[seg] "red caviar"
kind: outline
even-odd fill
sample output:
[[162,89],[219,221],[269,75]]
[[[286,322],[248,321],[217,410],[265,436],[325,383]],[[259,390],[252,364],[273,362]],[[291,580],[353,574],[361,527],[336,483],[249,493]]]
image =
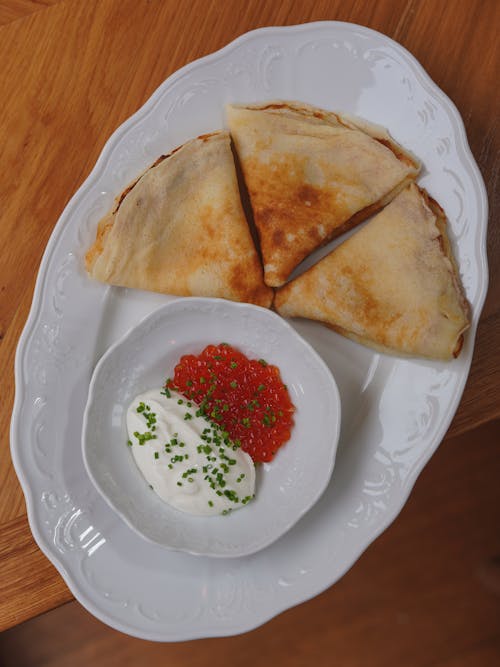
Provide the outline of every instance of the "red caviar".
[[233,441],[241,444],[242,449],[250,455],[255,462],[270,462],[279,448],[290,439],[295,408],[277,367],[268,364],[263,360],[248,359],[243,353],[226,344],[208,345],[199,355],[184,355],[176,366],[173,380],[166,381],[169,386],[179,391],[202,407],[206,417],[218,423],[226,430]]

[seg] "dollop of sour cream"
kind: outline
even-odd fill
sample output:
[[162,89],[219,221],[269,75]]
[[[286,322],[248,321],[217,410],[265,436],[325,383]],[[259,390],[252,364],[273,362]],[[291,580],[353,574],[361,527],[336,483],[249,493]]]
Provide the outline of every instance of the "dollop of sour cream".
[[129,406],[126,418],[129,442],[136,464],[148,483],[161,499],[177,509],[190,514],[206,516],[228,513],[245,505],[253,498],[255,490],[255,468],[251,457],[234,444],[222,428],[206,419],[196,403],[190,401],[180,394],[171,390],[152,389],[136,397]]

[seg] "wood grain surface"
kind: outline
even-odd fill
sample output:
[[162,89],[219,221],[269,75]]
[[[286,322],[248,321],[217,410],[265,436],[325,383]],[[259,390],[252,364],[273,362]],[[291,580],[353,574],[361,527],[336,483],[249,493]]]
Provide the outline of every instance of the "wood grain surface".
[[[457,106],[464,119],[471,147],[487,184],[490,209],[488,248],[490,263],[490,287],[479,330],[470,379],[441,456],[460,457],[458,482],[468,489],[468,461],[472,451],[478,467],[494,465],[489,450],[498,441],[499,431],[492,426],[500,415],[500,238],[498,226],[500,208],[498,123],[500,95],[498,87],[500,4],[497,0],[301,0],[192,1],[168,0],[0,0],[0,149],[3,170],[0,180],[0,241],[2,265],[0,280],[0,373],[3,380],[0,414],[0,577],[0,630],[20,622],[71,599],[59,575],[35,546],[26,521],[23,497],[10,461],[8,433],[14,393],[13,364],[16,345],[28,313],[39,263],[52,229],[69,198],[88,175],[110,133],[144,103],[161,82],[182,65],[219,48],[245,31],[267,25],[283,25],[330,19],[352,21],[382,31],[407,47]],[[361,604],[366,604],[361,563],[330,593],[333,601],[348,593]],[[454,511],[445,494],[438,506],[431,508],[421,493],[420,512],[430,509],[445,524],[447,516]],[[398,518],[398,529],[409,536],[422,519],[417,509]],[[272,622],[268,627],[293,628],[305,615],[297,609]],[[390,560],[398,560],[390,540],[383,537],[374,548]],[[357,624],[353,612],[349,633],[353,639],[362,635],[365,622],[373,630],[368,619]],[[477,503],[488,500],[492,490],[477,484]],[[409,568],[417,567],[419,555],[405,552]],[[452,444],[464,437],[471,445],[453,450]],[[474,517],[487,534],[488,530],[484,513]],[[478,641],[486,640],[478,622],[474,635]],[[446,531],[436,549],[448,549]],[[403,579],[395,589],[394,596],[404,592]],[[314,612],[331,611],[320,602]],[[365,592],[368,597],[377,595],[375,586]],[[432,607],[436,620],[445,611]],[[423,530],[421,547],[429,548]],[[394,595],[381,585],[381,595]],[[476,511],[464,503],[463,512]],[[434,585],[424,577],[421,586]]]

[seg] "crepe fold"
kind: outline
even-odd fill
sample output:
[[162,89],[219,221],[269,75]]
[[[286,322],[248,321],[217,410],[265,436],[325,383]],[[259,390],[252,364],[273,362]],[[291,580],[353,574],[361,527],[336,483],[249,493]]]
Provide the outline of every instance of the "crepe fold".
[[302,103],[277,101],[264,104],[227,106],[227,118],[249,194],[262,251],[265,282],[271,286],[280,286],[287,280],[294,268],[314,250],[351,228],[384,206],[416,176],[419,170],[419,163],[391,138],[384,129],[361,120],[322,110]]
[[275,307],[282,316],[299,316],[323,322],[347,337],[384,352],[446,360],[458,356],[463,342],[463,332],[469,327],[469,312],[447,234],[445,214],[437,203],[413,183],[402,192],[381,212],[313,267],[278,291],[275,298]]
[[219,297],[269,307],[272,300],[272,290],[264,284],[262,267],[241,204],[229,133],[220,131],[188,141],[169,155],[161,157],[119,196],[113,210],[100,221],[95,242],[86,255],[86,267],[89,274],[98,280],[115,285],[185,296]]

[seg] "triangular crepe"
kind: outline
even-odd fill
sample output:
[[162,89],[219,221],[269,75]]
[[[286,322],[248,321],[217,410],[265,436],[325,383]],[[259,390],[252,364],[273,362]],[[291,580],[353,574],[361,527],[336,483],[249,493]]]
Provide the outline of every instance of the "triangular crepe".
[[275,298],[275,307],[282,316],[299,316],[321,321],[344,335],[381,351],[441,359],[448,359],[458,355],[463,343],[463,333],[469,326],[468,309],[446,231],[446,220],[443,210],[426,193],[413,184],[395,198],[383,211],[309,270],[279,290]]
[[227,108],[228,121],[249,193],[263,256],[265,283],[272,286],[282,286],[297,265],[314,250],[357,224],[386,204],[418,174],[419,166],[415,159],[394,142],[383,128],[297,102],[272,102],[259,105],[232,105]]
[[161,158],[121,195],[112,211],[99,222],[96,241],[86,255],[86,266],[90,275],[98,280],[116,285],[185,296],[220,297],[237,301],[245,301],[268,307],[272,299],[272,290],[264,285],[262,267],[241,204],[229,134],[225,131],[194,138],[167,156]]

